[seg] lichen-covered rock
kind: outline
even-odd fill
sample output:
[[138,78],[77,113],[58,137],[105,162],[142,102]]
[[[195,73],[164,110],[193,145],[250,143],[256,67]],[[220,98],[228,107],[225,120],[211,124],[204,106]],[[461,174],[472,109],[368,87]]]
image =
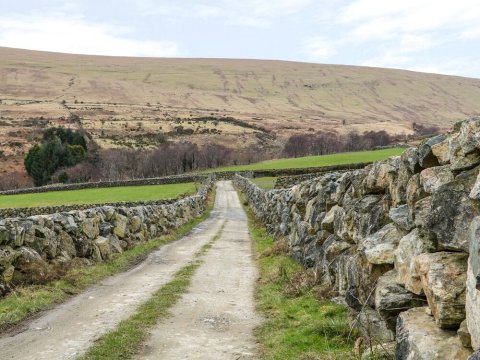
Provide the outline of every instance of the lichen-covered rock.
[[12,264],[15,259],[17,255],[15,251],[9,246],[0,246],[0,271],[2,271],[6,269]]
[[465,319],[460,325],[459,330],[458,328],[457,333],[461,342],[463,346],[467,348],[471,348],[471,338],[470,334],[468,330],[467,322]]
[[389,213],[389,218],[400,228],[406,231],[409,231],[413,229],[415,225],[413,221],[410,220],[409,215],[409,211],[408,206],[409,205],[406,204],[395,207],[390,208]]
[[390,330],[395,331],[396,323],[398,314],[411,308],[415,307],[424,306],[426,299],[411,292],[396,283],[396,274],[395,270],[391,270],[381,276],[377,281],[375,292],[375,308],[386,322]]
[[418,173],[421,170],[421,166],[419,162],[419,156],[417,148],[411,147],[410,147],[403,152],[401,156],[401,161],[412,174]]
[[395,355],[396,345],[396,341],[392,341],[384,343],[371,345],[373,346],[369,346],[363,351],[361,356],[361,360],[384,360],[393,359]]
[[116,214],[114,222],[114,228],[113,230],[114,234],[120,238],[124,238],[126,236],[128,219],[126,216],[120,214]]
[[345,299],[349,306],[357,310],[366,305],[374,307],[375,303],[374,293],[378,278],[394,267],[390,264],[376,264],[370,263],[361,253],[357,253],[347,259],[347,279],[348,287],[346,292]]
[[437,157],[432,153],[432,147],[437,144],[440,143],[446,139],[446,135],[438,135],[428,139],[421,143],[418,149],[418,153],[419,163],[421,167],[426,168],[434,166],[438,166],[439,164]]
[[[352,199],[349,201],[344,200],[344,204],[343,208],[345,212],[345,216],[342,218],[335,219],[335,225],[339,227],[339,231],[336,231],[337,235],[347,240],[351,240],[356,243],[367,236],[376,232],[386,223],[388,218],[385,209],[382,196],[374,195],[369,195],[358,199]],[[342,233],[340,229],[346,230],[346,233]],[[339,224],[340,220],[344,222],[344,225]]]
[[436,166],[438,167],[433,167],[425,169],[420,172],[420,182],[423,187],[425,192],[431,194],[437,190],[441,185],[445,184],[454,180],[454,176],[452,172],[448,166]]
[[341,254],[348,250],[352,245],[342,240],[334,235],[330,235],[323,243],[320,248],[318,255],[318,265],[323,282],[331,286],[334,286],[340,292],[345,289],[346,277],[346,271],[339,271],[338,267],[341,260]]
[[58,247],[58,251],[63,255],[67,257],[74,257],[78,254],[76,254],[76,249],[75,244],[72,238],[66,231],[60,230],[59,230],[57,234],[58,243],[59,243]]
[[475,350],[480,349],[480,217],[476,217],[472,222],[470,226],[470,235],[469,239],[470,243],[467,274],[466,289],[466,318],[469,331],[471,335],[472,346]]
[[445,329],[453,328],[458,329],[459,325],[465,318],[465,287],[467,268],[467,262],[468,254],[463,253],[437,252],[438,253],[423,254],[416,257],[416,266],[422,282],[422,286],[432,313],[438,326]]
[[400,240],[405,234],[405,233],[397,228],[395,224],[391,223],[386,225],[378,231],[364,239],[360,240],[358,248],[359,253],[363,253],[369,263],[376,264],[394,264],[394,252]]
[[450,138],[446,138],[446,139],[432,146],[431,145],[432,153],[437,159],[440,165],[445,165],[449,163],[450,161],[450,145],[451,141]]
[[426,221],[422,225],[425,230],[435,235],[440,249],[468,252],[469,247],[468,236],[468,225],[478,213],[478,209],[469,198],[470,192],[474,184],[479,171],[478,168],[459,174],[455,180],[443,185],[431,195],[430,207],[426,217]]
[[335,214],[336,210],[340,207],[337,205],[335,205],[326,213],[322,220],[321,224],[321,228],[328,231],[332,233],[334,232],[334,224]]
[[110,258],[112,253],[112,248],[111,250],[110,242],[108,238],[102,237],[99,236],[98,238],[94,240],[94,244],[96,248],[98,248],[99,253],[100,251],[101,260],[106,260]]
[[420,174],[414,174],[409,180],[407,184],[406,193],[407,203],[409,207],[413,207],[415,203],[428,195],[425,191],[423,186],[421,183],[420,178]]
[[420,254],[430,252],[435,249],[435,245],[428,237],[420,236],[418,229],[414,229],[400,240],[394,255],[395,255],[394,265],[396,270],[396,279],[397,283],[403,286],[412,293],[419,295],[423,293],[423,290],[421,280],[415,265],[415,257]]
[[396,334],[397,344],[395,360],[454,360],[467,359],[472,352],[471,350],[464,347],[461,342],[455,331],[445,330],[438,327],[435,323],[434,319],[426,313],[426,308],[419,307],[411,309],[400,314],[397,321],[397,330]]
[[368,173],[364,180],[364,193],[367,194],[376,193],[380,193],[384,192],[388,185],[388,175],[390,166],[387,162],[383,161],[379,161],[372,164]]
[[480,149],[480,117],[473,117],[461,123],[458,139],[460,146],[464,154],[468,154]]
[[478,350],[476,351],[468,357],[468,360],[480,360],[480,350]]
[[99,222],[98,218],[94,217],[96,218],[88,218],[83,221],[80,225],[80,228],[83,233],[84,234],[90,239],[95,239],[99,234]]
[[364,306],[360,312],[353,312],[349,315],[353,318],[351,322],[354,329],[361,334],[361,335],[367,342],[371,342],[375,344],[384,343],[394,340],[394,334],[388,327],[386,323],[379,314],[378,312],[371,308]]

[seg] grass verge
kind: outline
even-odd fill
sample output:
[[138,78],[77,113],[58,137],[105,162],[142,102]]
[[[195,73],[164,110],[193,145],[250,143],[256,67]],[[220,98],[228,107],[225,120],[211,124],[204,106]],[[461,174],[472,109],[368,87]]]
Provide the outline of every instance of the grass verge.
[[0,195],[0,208],[13,208],[82,204],[96,204],[127,201],[125,202],[156,200],[171,198],[175,198],[185,195],[192,195],[197,191],[195,183],[181,183],[177,184],[152,185],[138,186],[127,186],[74,190],[12,195]]
[[130,318],[120,322],[116,329],[102,336],[79,360],[96,360],[107,359],[111,360],[122,359],[129,359],[138,353],[148,336],[148,330],[156,325],[159,320],[169,316],[169,310],[181,297],[184,292],[188,289],[192,278],[196,270],[203,262],[200,258],[213,244],[220,236],[223,230],[225,222],[215,236],[196,253],[193,261],[178,271],[174,276],[172,280],[163,286],[151,296],[151,298],[141,305],[134,314]]
[[165,244],[181,238],[197,225],[207,219],[213,207],[214,197],[213,191],[209,196],[206,212],[201,216],[192,220],[170,233],[152,241],[142,244],[115,256],[111,260],[91,266],[71,269],[63,278],[44,285],[20,287],[16,289],[8,295],[0,300],[0,331],[4,331],[16,325],[36,313],[50,308],[57,304],[66,300],[72,295],[80,292],[88,286],[98,282],[107,277],[126,270],[144,258],[152,251]]
[[[257,309],[266,319],[255,331],[255,335],[260,345],[260,358],[265,359],[302,359],[307,360],[320,359],[324,360],[337,359],[348,359],[352,357],[353,342],[349,337],[349,327],[347,309],[333,302],[323,299],[319,296],[320,288],[315,285],[315,274],[304,271],[300,264],[293,260],[288,253],[286,245],[279,242],[274,242],[273,238],[267,233],[265,227],[257,220],[249,207],[245,207],[249,221],[249,227],[253,240],[254,253],[258,259],[258,263],[260,276],[256,286],[256,296]],[[245,197],[241,194],[241,201],[245,204]]]

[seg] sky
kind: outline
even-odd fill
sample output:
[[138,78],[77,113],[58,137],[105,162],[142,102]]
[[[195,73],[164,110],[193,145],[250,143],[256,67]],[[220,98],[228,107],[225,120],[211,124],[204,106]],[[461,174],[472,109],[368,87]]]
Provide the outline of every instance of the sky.
[[0,0],[0,46],[82,54],[136,56],[273,59],[321,63],[385,67],[397,68],[480,78],[480,0],[239,0],[73,0],[69,1],[51,0]]

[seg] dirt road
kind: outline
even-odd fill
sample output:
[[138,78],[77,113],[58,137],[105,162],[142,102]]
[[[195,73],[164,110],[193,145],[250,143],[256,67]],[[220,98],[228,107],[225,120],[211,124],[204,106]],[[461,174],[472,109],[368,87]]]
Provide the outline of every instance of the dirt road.
[[[225,332],[229,329],[239,329],[232,332],[232,351],[236,353],[240,348],[249,353],[253,346],[251,331],[257,322],[253,310],[253,283],[255,276],[255,268],[251,258],[245,215],[239,204],[238,198],[229,182],[219,182],[217,186],[217,196],[211,216],[188,235],[173,243],[164,246],[150,255],[145,261],[129,271],[109,278],[63,304],[45,313],[37,319],[29,323],[19,332],[12,336],[0,338],[0,349],[1,359],[73,359],[85,352],[92,343],[103,334],[114,328],[120,321],[129,317],[139,305],[148,299],[151,294],[171,279],[174,273],[189,262],[200,248],[214,237],[227,219],[222,236],[205,257],[205,263],[199,270],[193,281],[192,288],[179,305],[189,301],[204,303],[209,306],[198,310],[198,324],[204,324],[204,335],[188,333],[186,326],[179,335],[192,338],[202,336],[214,347],[218,345],[221,352],[227,351]],[[175,307],[175,316],[168,321],[163,338],[179,332],[177,322],[181,323],[182,319],[178,318],[178,307]],[[170,357],[185,359],[198,350],[192,347],[193,343],[189,340],[184,342],[185,346],[181,357]],[[147,347],[152,353],[165,345],[150,342]],[[162,328],[163,324],[153,332],[152,341]],[[202,351],[209,351],[208,347],[201,345]],[[197,300],[192,300],[192,294],[197,294]],[[211,339],[215,334],[220,340]],[[223,355],[222,359],[230,358]]]
[[254,359],[255,345],[252,330],[260,321],[254,310],[253,285],[257,275],[251,251],[251,246],[246,217],[238,198],[230,183],[224,183],[219,186],[227,194],[228,212],[227,220],[223,233],[204,258],[204,262],[194,275],[191,286],[188,291],[172,310],[173,316],[160,323],[151,333],[151,337],[138,359],[167,359],[171,360],[190,359],[220,360],[237,359]]

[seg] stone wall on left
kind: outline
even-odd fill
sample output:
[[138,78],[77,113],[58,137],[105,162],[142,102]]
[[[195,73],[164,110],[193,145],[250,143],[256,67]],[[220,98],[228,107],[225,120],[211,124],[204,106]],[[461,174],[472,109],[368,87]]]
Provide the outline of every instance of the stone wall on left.
[[49,276],[49,272],[64,268],[71,263],[89,264],[106,260],[116,253],[120,253],[141,243],[151,240],[167,233],[204,213],[207,202],[207,196],[214,183],[214,176],[208,176],[204,181],[197,194],[166,204],[156,204],[129,206],[98,206],[83,210],[75,210],[44,215],[37,215],[25,217],[15,217],[0,219],[0,296],[5,295],[14,285],[40,282]]

